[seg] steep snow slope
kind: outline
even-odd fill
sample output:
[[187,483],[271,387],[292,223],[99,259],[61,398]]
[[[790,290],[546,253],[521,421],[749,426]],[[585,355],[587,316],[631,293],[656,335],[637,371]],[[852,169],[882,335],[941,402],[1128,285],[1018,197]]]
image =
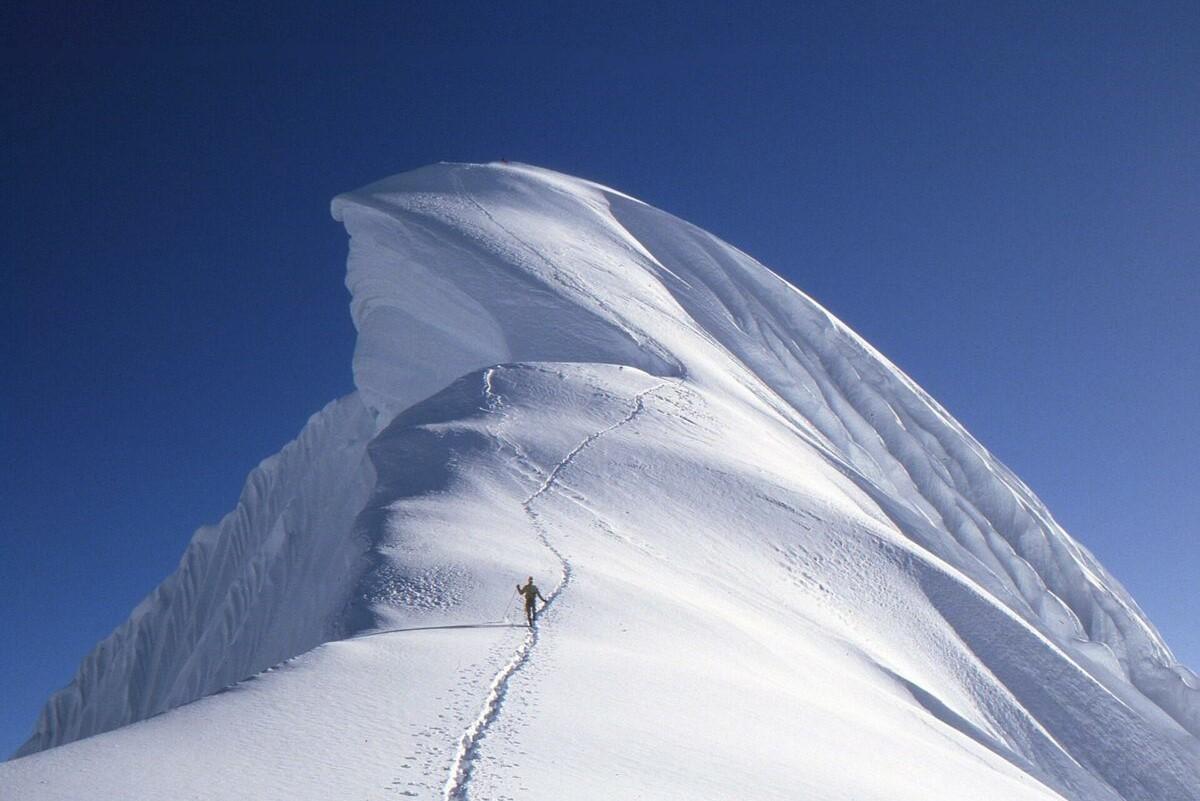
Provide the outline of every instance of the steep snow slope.
[[[823,309],[751,259],[701,230],[609,189],[526,166],[435,165],[335,199],[334,212],[352,235],[347,283],[360,336],[354,362],[358,394],[341,402],[340,426],[320,424],[259,472],[278,477],[211,535],[199,534],[179,570],[84,666],[74,684],[50,702],[28,752],[133,721],[199,696],[343,632],[495,622],[513,581],[531,572],[555,592],[548,616],[525,638],[507,628],[401,631],[325,647],[254,683],[253,697],[228,693],[123,730],[0,766],[0,780],[52,799],[111,780],[114,793],[154,742],[173,741],[143,797],[193,793],[209,767],[236,764],[235,775],[210,796],[329,797],[309,772],[279,770],[313,749],[337,755],[326,779],[353,796],[378,797],[383,775],[407,776],[393,788],[425,797],[687,797],[1200,799],[1200,691],[1126,593],[1051,517],[1038,499],[919,388]],[[387,745],[334,742],[297,707],[231,757],[217,733],[254,715],[262,698],[285,709],[332,681],[340,692],[312,714],[327,724],[373,730]],[[440,646],[456,656],[455,678],[447,684],[446,665],[412,656]],[[426,693],[445,685],[454,703],[430,704]],[[372,700],[392,681],[402,702]]]
[[250,473],[236,509],[215,526],[198,529],[181,560],[180,567],[134,610],[129,619],[87,656],[71,684],[51,697],[38,721],[33,735],[17,754],[30,753],[146,718],[213,692],[344,632],[344,617],[333,613],[346,605],[362,566],[362,546],[347,536],[375,480],[365,449],[375,429],[371,417],[356,395],[333,402],[311,418],[298,438]]

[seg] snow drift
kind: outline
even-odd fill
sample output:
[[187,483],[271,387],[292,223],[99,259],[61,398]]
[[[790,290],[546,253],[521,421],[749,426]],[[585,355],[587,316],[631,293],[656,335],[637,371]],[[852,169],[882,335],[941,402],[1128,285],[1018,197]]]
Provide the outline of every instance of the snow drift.
[[[207,792],[208,797],[376,797],[385,791],[430,798],[681,797],[1181,799],[1200,799],[1200,689],[1122,587],[1057,524],[1039,499],[908,377],[816,303],[751,258],[700,229],[609,188],[528,166],[441,164],[398,176],[335,199],[332,212],[351,234],[347,281],[359,336],[354,359],[355,393],[316,414],[297,440],[252,473],[238,508],[217,526],[199,531],[178,568],[83,664],[73,683],[50,699],[20,759],[0,766],[0,783],[29,798],[72,798],[85,791],[134,799]],[[513,582],[533,572],[552,603],[534,630],[511,629],[498,619]],[[306,651],[284,668],[215,696],[216,691]],[[254,737],[226,733],[259,720]]]

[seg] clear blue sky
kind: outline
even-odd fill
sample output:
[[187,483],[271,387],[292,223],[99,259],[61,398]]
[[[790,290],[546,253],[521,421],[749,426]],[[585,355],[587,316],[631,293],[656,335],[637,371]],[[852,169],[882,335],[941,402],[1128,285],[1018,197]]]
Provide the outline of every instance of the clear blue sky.
[[1200,668],[1200,470],[1200,278],[1200,5],[1182,4],[938,4],[898,11],[894,3],[672,11],[594,4],[444,9],[442,4],[213,4],[8,7],[2,17],[3,381],[0,418],[0,752],[23,740],[45,696],[68,681],[78,662],[176,563],[194,529],[231,509],[247,471],[290,439],[321,404],[351,389],[352,332],[342,280],[346,238],[327,213],[333,194],[434,161],[522,160],[609,183],[707,228],[763,260],[825,304],[923,384],[1044,498],[1060,520],[1128,586],[1185,662]]

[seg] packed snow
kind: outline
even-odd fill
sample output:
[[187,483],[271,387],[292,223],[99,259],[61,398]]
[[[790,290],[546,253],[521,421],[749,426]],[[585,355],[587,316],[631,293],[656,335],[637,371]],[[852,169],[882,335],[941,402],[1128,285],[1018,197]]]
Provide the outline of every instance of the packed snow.
[[[1057,524],[1039,499],[910,379],[819,305],[751,258],[700,229],[609,188],[528,166],[439,164],[335,198],[333,212],[351,234],[347,281],[359,336],[354,358],[355,392],[314,416],[298,439],[253,472],[235,512],[196,534],[177,571],[86,659],[72,684],[51,698],[20,758],[0,765],[0,798],[513,799],[687,798],[1180,800],[1200,798],[1200,686],[1117,582]],[[532,575],[550,602],[533,628],[525,628],[514,586]]]

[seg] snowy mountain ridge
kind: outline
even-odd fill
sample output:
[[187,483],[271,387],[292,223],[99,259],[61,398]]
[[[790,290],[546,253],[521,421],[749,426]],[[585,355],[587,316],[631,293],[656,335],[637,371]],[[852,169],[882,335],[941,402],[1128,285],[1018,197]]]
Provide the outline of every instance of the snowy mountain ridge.
[[[429,739],[406,793],[438,798],[599,797],[614,787],[655,797],[955,798],[1200,799],[1200,681],[1176,660],[1132,599],[1026,487],[909,378],[818,304],[740,251],[697,228],[616,191],[530,166],[436,164],[334,199],[333,212],[352,236],[347,276],[356,328],[355,393],[314,415],[298,439],[251,474],[237,510],[195,537],[179,567],[49,702],[20,760],[0,766],[0,781],[33,782],[69,766],[92,783],[121,777],[78,767],[111,761],[115,742],[152,747],[149,732],[187,738],[266,703],[289,706],[331,675],[354,676],[343,706],[374,733],[383,725],[359,692],[396,678],[408,697],[447,683],[441,708],[424,699],[386,714],[411,723],[411,736],[385,735],[401,752]],[[555,590],[545,617],[529,634],[492,624],[512,579],[533,572]],[[146,782],[146,797],[187,788],[191,768],[236,763],[240,754],[200,749],[202,757]],[[397,756],[374,744],[344,758],[370,795]],[[298,664],[241,699],[214,692],[304,652]],[[323,777],[303,775],[307,782],[270,797],[321,797]],[[298,709],[282,715],[318,749],[328,748]],[[603,744],[621,759],[619,772],[582,754]],[[282,758],[272,744],[241,743],[241,750]],[[433,642],[452,651],[459,667],[439,664]],[[350,725],[335,707],[324,725]],[[360,660],[375,668],[339,673]]]

